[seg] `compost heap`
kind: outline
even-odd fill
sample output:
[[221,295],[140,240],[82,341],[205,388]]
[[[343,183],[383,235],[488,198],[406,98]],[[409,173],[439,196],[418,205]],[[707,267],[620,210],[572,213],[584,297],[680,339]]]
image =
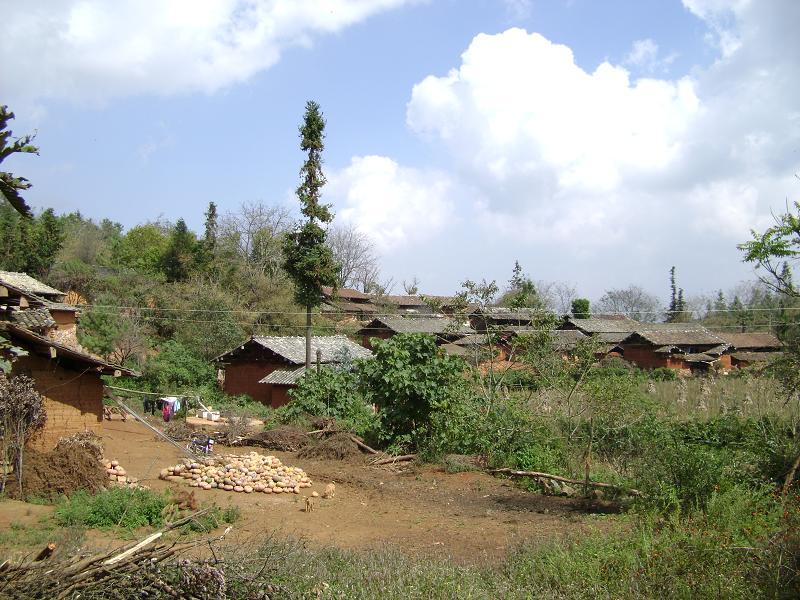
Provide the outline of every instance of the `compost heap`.
[[269,493],[292,493],[299,494],[301,488],[310,487],[312,482],[305,472],[300,468],[283,465],[278,458],[252,452],[246,455],[229,455],[205,457],[197,459],[186,459],[180,464],[161,470],[160,478],[173,481],[187,480],[190,486],[206,490],[215,489],[248,493],[258,492]]

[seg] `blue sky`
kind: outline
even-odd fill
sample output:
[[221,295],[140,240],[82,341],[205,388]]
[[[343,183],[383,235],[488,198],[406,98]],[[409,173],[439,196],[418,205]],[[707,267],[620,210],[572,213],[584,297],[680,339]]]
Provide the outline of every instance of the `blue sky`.
[[748,237],[749,228],[768,226],[770,212],[797,195],[800,166],[800,86],[794,83],[800,43],[789,24],[800,22],[799,2],[703,0],[648,1],[532,0],[221,0],[217,2],[70,1],[8,4],[8,33],[0,42],[0,90],[18,118],[11,124],[17,135],[36,128],[42,156],[16,158],[5,163],[35,184],[26,197],[34,206],[110,218],[128,227],[150,220],[183,218],[199,231],[207,203],[214,200],[223,212],[252,201],[291,204],[301,161],[297,132],[306,99],[317,99],[327,117],[326,198],[334,205],[340,222],[350,222],[375,238],[385,274],[401,281],[416,275],[427,293],[453,293],[464,278],[508,280],[515,259],[536,279],[573,282],[580,293],[596,299],[607,289],[635,283],[666,298],[668,267],[677,265],[681,285],[692,295],[729,287],[752,275],[734,246]]

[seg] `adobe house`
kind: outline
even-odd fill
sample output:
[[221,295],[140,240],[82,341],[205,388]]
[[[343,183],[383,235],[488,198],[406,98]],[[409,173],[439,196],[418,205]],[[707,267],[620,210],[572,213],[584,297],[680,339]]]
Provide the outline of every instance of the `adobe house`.
[[421,297],[417,295],[383,295],[375,298],[375,303],[389,311],[396,311],[400,313],[406,312],[408,313],[431,314],[433,311],[429,304]]
[[[248,395],[254,400],[269,406],[277,407],[288,402],[287,390],[295,385],[302,373],[298,373],[292,381],[288,380],[289,374],[305,366],[305,337],[297,336],[253,336],[235,348],[218,356],[213,360],[224,373],[222,380],[222,388],[225,393],[232,395]],[[315,361],[319,350],[321,364],[333,364],[342,361],[346,357],[351,360],[371,357],[372,353],[352,341],[343,335],[312,337],[312,356]],[[267,376],[277,371],[283,379],[261,383]]]
[[478,307],[470,312],[469,317],[470,324],[472,328],[479,332],[485,332],[489,330],[503,330],[512,331],[512,328],[529,327],[533,327],[537,319],[545,314],[542,310],[527,308],[483,307]]
[[731,366],[743,368],[753,365],[765,365],[773,360],[782,356],[783,345],[774,334],[765,332],[744,332],[740,333],[730,333],[720,334],[731,346]]
[[621,356],[620,342],[639,328],[648,326],[623,315],[597,315],[584,318],[567,317],[557,330],[566,331],[577,331],[587,336],[595,336],[601,344],[600,350],[597,354],[598,358],[610,356]]
[[411,316],[389,315],[376,318],[355,333],[363,339],[361,344],[366,348],[371,349],[371,338],[388,339],[398,334],[422,333],[435,336],[438,344],[445,344],[456,340],[470,334],[475,334],[474,330],[467,325],[459,323],[450,318],[438,316]]
[[378,308],[374,305],[372,295],[349,288],[341,288],[335,289],[324,285],[322,289],[323,302],[320,309],[324,313],[341,313],[358,317],[367,316],[378,312]]
[[620,344],[625,359],[630,362],[644,369],[665,368],[699,371],[707,370],[711,367],[726,369],[731,368],[731,357],[729,353],[729,344],[718,335],[711,332],[699,324],[687,323],[663,323],[659,324],[648,324],[627,336]]
[[[10,376],[22,374],[31,377],[37,390],[44,398],[47,420],[44,429],[32,442],[33,447],[42,450],[52,449],[61,437],[84,431],[97,431],[101,426],[103,415],[103,388],[102,375],[119,376],[123,375],[136,376],[134,371],[109,362],[86,351],[76,342],[77,309],[62,302],[65,294],[22,273],[0,272],[0,337],[5,343],[0,345],[0,354],[11,363]],[[18,350],[22,350],[26,355],[18,356]]]

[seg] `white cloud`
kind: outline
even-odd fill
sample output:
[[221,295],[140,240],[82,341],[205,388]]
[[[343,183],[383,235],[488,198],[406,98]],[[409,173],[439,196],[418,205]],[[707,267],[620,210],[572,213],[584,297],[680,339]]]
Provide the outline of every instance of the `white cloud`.
[[[569,242],[571,251],[588,251],[602,245],[629,246],[645,240],[677,253],[690,252],[694,243],[725,252],[735,260],[735,242],[746,240],[750,228],[768,226],[771,204],[779,210],[787,193],[796,193],[797,185],[790,176],[800,168],[800,86],[794,62],[800,54],[800,38],[793,29],[800,20],[800,3],[787,0],[770,8],[763,3],[684,0],[687,7],[707,24],[719,47],[719,57],[708,69],[694,69],[691,76],[677,78],[633,77],[625,67],[605,62],[589,72],[576,64],[570,48],[517,28],[495,35],[478,34],[461,57],[461,63],[444,76],[428,76],[414,86],[407,110],[407,125],[420,136],[446,149],[459,182],[481,191],[473,219],[487,229],[534,243]],[[645,71],[664,65],[656,42],[639,39],[624,63]]]
[[14,3],[4,10],[3,34],[0,38],[0,80],[6,98],[64,98],[82,101],[100,102],[111,97],[140,94],[166,95],[193,91],[212,92],[245,80],[276,63],[286,48],[299,45],[309,45],[315,36],[339,31],[376,13],[397,7],[416,0],[327,0],[323,5],[313,0],[68,0],[40,0]]
[[590,74],[576,65],[570,48],[551,42],[538,34],[513,28],[499,35],[478,35],[462,56],[462,65],[443,77],[428,77],[414,87],[406,116],[410,127],[421,135],[445,143],[465,177],[482,190],[485,197],[484,212],[525,216],[523,220],[542,224],[527,231],[535,238],[573,236],[576,222],[584,223],[580,215],[594,215],[588,220],[599,226],[616,215],[609,214],[618,202],[610,200],[631,176],[661,175],[681,156],[686,132],[701,109],[692,79],[673,81],[641,79],[632,82],[626,69],[604,62]]
[[659,53],[659,46],[650,38],[634,41],[631,50],[623,61],[624,65],[634,67],[650,73],[657,71],[665,72],[677,57],[677,53],[672,53],[667,56],[662,58]]
[[454,190],[452,181],[443,173],[402,167],[389,157],[373,156],[353,157],[349,166],[340,171],[329,174],[329,182],[325,189],[326,200],[331,200],[336,204],[337,218],[354,223],[362,232],[370,236],[383,253],[412,243],[426,240],[446,227],[454,217],[454,207],[452,197]]

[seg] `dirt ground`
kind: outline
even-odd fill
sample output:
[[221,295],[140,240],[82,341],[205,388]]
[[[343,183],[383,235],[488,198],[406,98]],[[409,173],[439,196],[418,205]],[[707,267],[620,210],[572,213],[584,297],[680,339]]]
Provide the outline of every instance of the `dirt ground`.
[[[620,526],[596,506],[587,508],[581,500],[544,496],[523,491],[511,482],[477,472],[449,474],[434,466],[411,467],[400,473],[365,465],[360,459],[351,462],[302,459],[291,453],[269,451],[259,448],[215,448],[215,454],[232,452],[242,454],[252,450],[277,456],[283,463],[303,468],[314,481],[313,487],[304,489],[302,495],[248,494],[190,488],[185,484],[158,480],[160,469],[178,463],[183,456],[180,450],[159,439],[138,422],[104,421],[102,435],[106,459],[118,459],[128,473],[154,489],[175,488],[193,490],[201,503],[215,503],[223,508],[232,504],[240,507],[242,516],[226,539],[226,543],[245,544],[274,535],[287,535],[302,539],[313,545],[355,549],[390,547],[409,554],[451,559],[461,563],[493,562],[515,546],[578,538],[593,530],[606,530]],[[32,518],[45,513],[50,508],[5,502],[0,507],[0,531],[6,529],[15,518]],[[317,498],[313,512],[304,512],[304,496],[315,490],[321,493],[328,483],[336,483],[336,495],[332,500]],[[114,543],[106,534],[93,531],[88,539],[99,547]]]

